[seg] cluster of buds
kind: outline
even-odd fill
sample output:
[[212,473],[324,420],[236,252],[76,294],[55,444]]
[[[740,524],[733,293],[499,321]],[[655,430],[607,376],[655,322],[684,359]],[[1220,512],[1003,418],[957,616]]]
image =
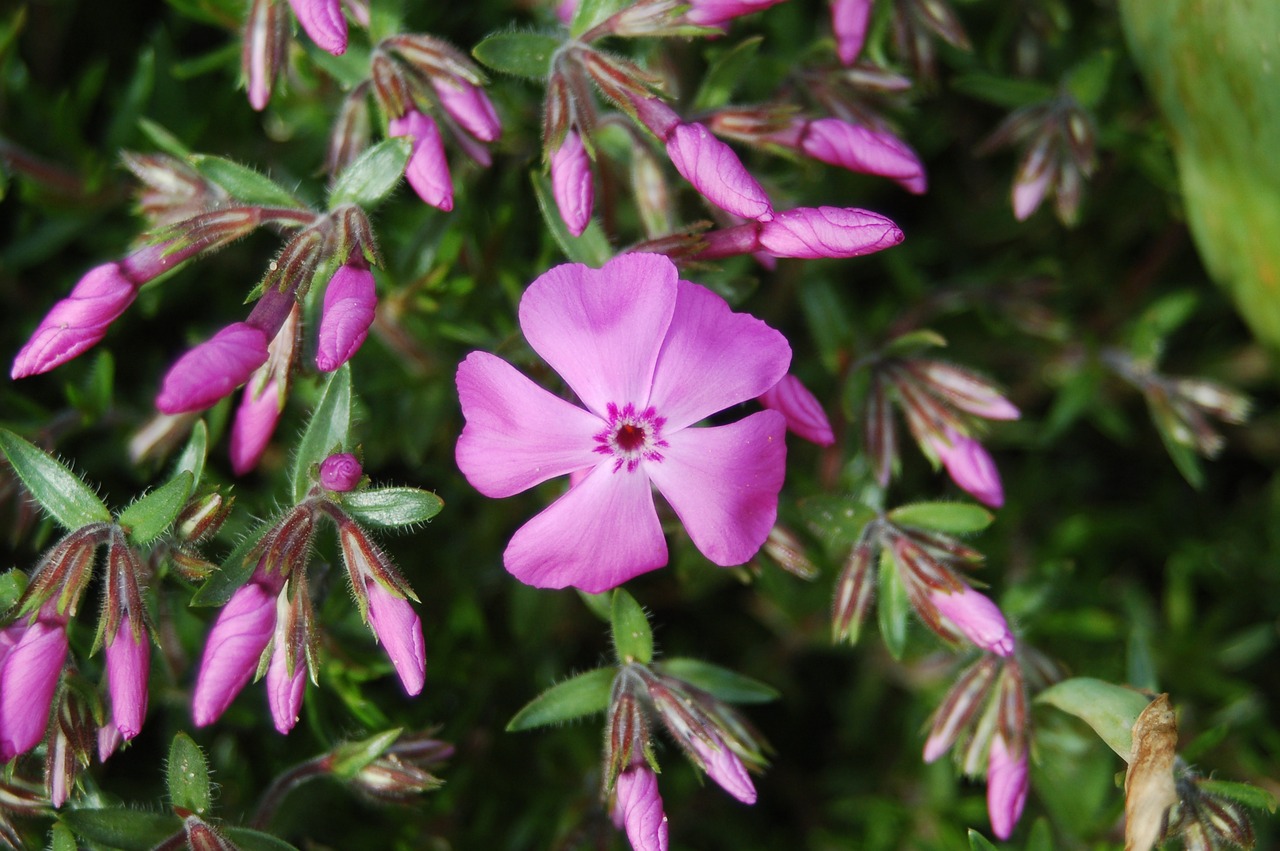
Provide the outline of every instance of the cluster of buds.
[[25,818],[47,814],[47,803],[38,786],[14,775],[0,778],[0,843],[5,843],[12,848],[23,848],[23,842],[12,822],[12,817]]
[[947,534],[897,524],[882,516],[867,523],[849,554],[837,580],[833,611],[833,639],[855,643],[871,605],[878,569],[894,569],[912,607],[923,622],[939,636],[949,641],[962,637],[981,650],[1003,658],[1012,656],[1016,642],[1001,611],[989,598],[972,588],[956,571],[982,563],[982,554]]
[[1167,814],[1166,838],[1178,837],[1186,851],[1217,851],[1228,848],[1253,849],[1256,843],[1256,836],[1250,820],[1242,805],[1237,801],[1217,793],[1210,788],[1211,781],[1197,773],[1178,756],[1174,766],[1174,784],[1177,800]]
[[[268,102],[277,77],[284,64],[288,46],[289,28],[280,0],[250,0],[243,31],[241,65],[249,101],[254,110],[262,111]],[[345,4],[359,24],[368,27],[368,6],[360,0],[287,0],[302,28],[318,47],[336,56],[344,54],[348,43],[348,24],[343,8]]]
[[923,755],[924,762],[931,763],[953,748],[963,773],[970,776],[986,774],[988,813],[993,832],[1002,841],[1010,836],[1023,809],[1028,789],[1028,756],[1029,718],[1026,689],[1021,665],[1016,657],[985,654],[961,673],[932,717]]
[[928,81],[937,79],[937,48],[934,40],[940,40],[958,50],[971,51],[972,45],[958,16],[946,0],[892,0],[891,26],[895,47],[901,61],[913,68],[918,79]]
[[96,697],[79,695],[74,688],[58,689],[69,656],[68,625],[74,617],[93,572],[97,548],[107,545],[103,602],[94,649],[105,648],[109,716],[98,735],[99,757],[105,760],[120,741],[131,739],[141,731],[147,708],[151,629],[142,597],[143,562],[129,545],[119,524],[93,523],[70,532],[43,555],[15,609],[14,620],[0,631],[0,764],[28,751],[49,735],[52,743],[47,750],[46,783],[52,804],[59,806],[67,799],[80,766],[87,763],[91,749],[93,708],[85,702],[97,703]]
[[277,731],[288,734],[298,719],[308,670],[314,683],[317,666],[314,620],[306,574],[317,518],[325,514],[337,524],[344,563],[363,618],[387,652],[408,695],[418,695],[425,681],[425,653],[421,622],[408,600],[418,600],[385,553],[340,506],[341,495],[363,481],[359,463],[351,454],[343,453],[327,457],[319,467],[319,484],[262,536],[247,557],[254,565],[250,579],[231,596],[208,635],[192,699],[193,717],[198,727],[214,723],[251,679],[265,675],[269,705]]
[[1003,487],[992,457],[974,436],[981,420],[1014,420],[1020,416],[1018,409],[987,380],[963,368],[944,362],[914,355],[902,356],[877,357],[870,366],[870,385],[863,418],[866,449],[879,485],[886,487],[900,463],[893,410],[894,402],[901,408],[914,441],[935,466],[944,465],[953,482],[988,506],[1000,507],[1004,500]]
[[1012,206],[1016,219],[1023,221],[1030,217],[1052,191],[1055,197],[1055,211],[1062,224],[1070,225],[1077,222],[1084,182],[1096,169],[1096,131],[1091,117],[1070,94],[1064,91],[1048,101],[1021,108],[1009,115],[980,147],[980,153],[988,153],[1004,146],[1022,145],[1022,153],[1012,187]]
[[369,93],[386,119],[388,136],[409,138],[413,147],[405,175],[411,187],[424,202],[445,211],[452,210],[454,190],[440,126],[467,156],[484,167],[492,161],[486,145],[497,140],[502,128],[495,109],[483,88],[486,78],[461,51],[439,39],[425,34],[398,34],[379,42],[372,52],[369,78],[355,86],[344,101],[331,132],[327,162],[330,173],[336,175],[357,158],[369,142]]
[[604,795],[611,802],[615,824],[625,831],[634,851],[664,851],[668,846],[668,827],[657,785],[658,767],[653,747],[650,716],[655,715],[689,760],[723,789],[744,804],[755,804],[757,794],[749,773],[764,768],[763,742],[736,711],[710,694],[685,681],[634,661],[623,662],[613,682],[608,709],[604,761]]

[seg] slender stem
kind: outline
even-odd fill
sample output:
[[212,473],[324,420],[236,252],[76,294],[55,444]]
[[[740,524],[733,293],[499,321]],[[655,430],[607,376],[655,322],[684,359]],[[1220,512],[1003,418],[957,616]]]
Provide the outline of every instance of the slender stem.
[[330,757],[326,755],[304,762],[286,771],[275,778],[264,794],[249,824],[252,829],[266,830],[286,796],[303,783],[320,776],[327,774]]

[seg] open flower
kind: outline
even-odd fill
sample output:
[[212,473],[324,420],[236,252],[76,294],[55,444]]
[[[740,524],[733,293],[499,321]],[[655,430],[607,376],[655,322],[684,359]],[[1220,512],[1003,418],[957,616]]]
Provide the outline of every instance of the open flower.
[[586,473],[567,493],[516,532],[503,555],[506,568],[521,581],[540,587],[572,587],[598,593],[667,563],[667,549],[653,500],[651,482],[665,496],[701,552],[718,565],[741,565],[759,549],[774,523],[785,464],[785,417],[774,411],[763,411],[724,426],[688,428],[703,418],[765,392],[786,375],[791,350],[781,334],[751,316],[734,313],[723,299],[701,286],[679,280],[673,263],[658,254],[620,255],[597,271],[576,263],[555,267],[531,283],[518,309],[521,327],[532,348],[557,371],[584,404],[586,411],[539,388],[504,361],[484,352],[471,353],[458,368],[457,384],[466,425],[456,447],[457,464],[473,486],[489,497],[508,497],[559,475]]

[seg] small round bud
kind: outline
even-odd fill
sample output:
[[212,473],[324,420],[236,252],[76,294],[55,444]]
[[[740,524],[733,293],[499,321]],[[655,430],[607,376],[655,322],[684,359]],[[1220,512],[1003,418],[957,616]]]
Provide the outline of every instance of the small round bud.
[[320,464],[320,484],[329,491],[342,492],[349,491],[357,485],[362,475],[362,468],[355,456],[349,453],[340,453],[328,457]]

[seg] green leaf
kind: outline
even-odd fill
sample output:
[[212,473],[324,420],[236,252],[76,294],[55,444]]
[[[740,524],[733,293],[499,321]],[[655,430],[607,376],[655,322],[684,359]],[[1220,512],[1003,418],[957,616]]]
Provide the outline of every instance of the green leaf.
[[685,681],[727,702],[733,703],[750,704],[770,702],[780,697],[780,692],[765,683],[708,662],[689,658],[671,658],[658,663],[654,666],[664,673]]
[[341,503],[351,516],[362,523],[385,528],[406,526],[427,521],[439,513],[444,503],[435,493],[411,487],[384,487],[339,494]]
[[182,830],[182,822],[176,816],[121,808],[93,809],[64,809],[59,812],[59,820],[82,838],[123,851],[148,851],[169,837]]
[[980,506],[971,503],[949,502],[922,502],[903,505],[888,512],[888,518],[897,525],[929,529],[952,534],[963,534],[974,533],[984,530],[993,520],[995,515]]
[[901,660],[906,648],[909,617],[911,606],[905,586],[899,574],[900,569],[890,550],[886,548],[881,550],[878,578],[877,616],[882,637],[890,655],[896,662]]
[[549,177],[534,169],[531,176],[540,212],[555,241],[569,260],[597,268],[603,266],[612,256],[613,252],[598,222],[593,219],[580,236],[575,237],[569,232],[560,215],[550,187]]
[[708,111],[722,107],[729,103],[734,93],[745,80],[750,79],[749,71],[756,58],[764,38],[758,35],[744,39],[731,49],[721,54],[710,66],[696,95],[692,109],[696,112]]
[[1048,704],[1083,720],[1119,755],[1127,761],[1130,757],[1132,745],[1132,728],[1138,716],[1150,702],[1148,697],[1131,689],[1093,678],[1079,677],[1062,681],[1040,693],[1035,699],[1036,703]]
[[917,353],[924,349],[946,347],[947,341],[942,335],[930,329],[920,329],[900,335],[888,342],[882,350],[882,354],[886,356],[903,356]]
[[269,206],[305,209],[307,205],[281,186],[258,171],[221,157],[204,154],[193,154],[187,160],[206,178],[224,188],[231,196],[245,203]]
[[1087,109],[1093,109],[1097,107],[1105,95],[1115,60],[1115,51],[1111,49],[1102,49],[1074,67],[1069,73],[1065,82],[1066,87],[1080,104]]
[[875,518],[875,511],[853,497],[818,496],[800,500],[798,507],[808,529],[825,543],[832,552],[839,552],[851,546],[859,539],[866,524]]
[[211,793],[207,764],[203,753],[199,747],[187,734],[179,732],[172,741],[166,766],[166,776],[169,798],[172,806],[203,816],[208,812],[211,804]]
[[1053,851],[1054,847],[1051,829],[1047,820],[1042,817],[1035,820],[1030,831],[1025,851]]
[[138,125],[144,136],[158,148],[162,151],[176,158],[186,159],[192,156],[190,150],[173,134],[161,125],[145,117],[138,119]]
[[174,475],[184,471],[190,472],[192,476],[192,491],[198,486],[203,473],[203,468],[207,456],[208,430],[205,422],[202,418],[196,422],[186,445],[176,461]]
[[611,612],[612,594],[608,592],[592,594],[575,589],[585,606],[599,618],[606,623],[611,621]]
[[328,205],[331,210],[346,204],[354,204],[364,208],[375,207],[388,196],[400,181],[412,150],[411,141],[406,138],[390,138],[370,148],[338,176],[330,195]]
[[227,826],[218,828],[219,832],[232,842],[241,851],[299,851],[295,846],[272,835],[248,828]]
[[344,364],[331,374],[315,406],[298,448],[292,473],[293,497],[295,504],[305,499],[312,485],[311,470],[332,453],[340,450],[347,442],[350,420],[351,398],[351,381],[349,364]]
[[1001,107],[1016,108],[1047,100],[1053,97],[1054,93],[1053,87],[1045,83],[1029,80],[1002,77],[983,73],[971,73],[956,78],[952,83],[952,88],[956,91]]
[[968,834],[970,851],[997,851],[996,847],[981,834],[970,827]]
[[493,70],[536,80],[545,80],[550,72],[552,57],[563,43],[561,38],[547,34],[527,32],[506,32],[489,36],[476,45],[472,52],[476,59]]
[[60,823],[56,823],[52,826],[50,847],[51,851],[77,851],[77,843],[73,832],[64,824]]
[[394,728],[359,741],[344,743],[333,751],[332,772],[338,779],[351,780],[364,768],[384,753],[396,740],[402,732],[402,728]]
[[0,448],[32,497],[45,509],[58,524],[69,530],[74,530],[90,524],[110,522],[111,514],[105,505],[87,485],[65,465],[29,442],[6,429],[0,428]]
[[1230,799],[1249,807],[1264,810],[1273,815],[1277,809],[1277,797],[1266,789],[1246,783],[1209,779],[1201,779],[1197,784],[1202,792],[1213,795]]
[[507,732],[516,732],[560,723],[604,711],[608,706],[613,681],[617,671],[611,667],[602,667],[575,676],[548,689],[525,706],[511,719],[506,728]]
[[1200,302],[1199,294],[1191,290],[1181,290],[1161,297],[1144,311],[1134,322],[1129,334],[1130,342],[1129,347],[1134,359],[1143,365],[1153,369],[1162,356],[1167,338],[1190,319],[1196,312]]
[[571,27],[571,36],[576,39],[630,4],[630,0],[583,0],[578,5]]
[[620,663],[636,662],[647,665],[651,662],[653,653],[653,637],[648,618],[643,609],[631,595],[623,589],[619,588],[614,591],[611,612],[611,624],[615,653]]
[[20,599],[28,584],[28,578],[25,571],[14,568],[0,574],[0,615],[11,608]]
[[118,516],[117,521],[125,531],[131,543],[137,546],[143,546],[161,535],[174,521],[184,506],[192,490],[193,478],[192,473],[183,470],[167,483],[153,490],[132,503]]
[[269,522],[257,527],[252,534],[241,540],[217,571],[210,576],[192,598],[190,605],[202,607],[224,605],[239,588],[250,578],[258,560],[258,554],[254,551],[262,539],[273,526]]

